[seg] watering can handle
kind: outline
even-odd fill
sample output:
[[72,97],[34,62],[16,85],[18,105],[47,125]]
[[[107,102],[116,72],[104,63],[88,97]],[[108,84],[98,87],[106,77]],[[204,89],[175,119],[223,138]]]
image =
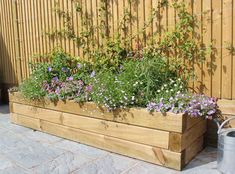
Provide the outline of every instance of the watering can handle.
[[230,118],[226,120],[219,126],[219,124],[218,125],[219,127],[218,128],[217,134],[220,134],[221,130],[226,123],[234,119],[235,119],[235,117],[231,117],[233,118]]

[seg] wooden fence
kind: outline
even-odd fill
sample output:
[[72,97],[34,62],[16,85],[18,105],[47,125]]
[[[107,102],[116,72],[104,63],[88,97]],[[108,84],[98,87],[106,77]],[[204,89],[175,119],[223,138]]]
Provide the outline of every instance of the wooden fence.
[[[33,55],[47,53],[59,44],[68,52],[74,55],[78,55],[82,56],[83,50],[75,46],[72,42],[65,39],[60,39],[50,40],[45,33],[56,28],[59,29],[63,28],[63,24],[54,11],[57,3],[63,11],[71,12],[75,30],[78,34],[82,30],[81,26],[82,20],[72,7],[75,0],[0,0],[0,83],[5,84],[16,84],[23,79],[27,78],[30,73],[29,63],[34,61]],[[213,52],[206,57],[206,62],[202,64],[195,64],[194,68],[199,78],[192,85],[193,88],[200,92],[220,98],[231,99],[235,99],[235,56],[234,52],[235,38],[235,0],[184,0],[188,5],[190,11],[201,21],[201,26],[197,29],[201,34],[201,42],[208,46],[213,42]],[[91,19],[91,25],[95,25],[99,22],[98,18],[101,16],[100,3],[102,1],[107,3],[107,7],[106,22],[109,23],[109,35],[114,36],[118,25],[128,10],[134,18],[129,26],[128,35],[135,35],[139,30],[145,26],[148,21],[148,16],[152,14],[152,9],[159,9],[158,14],[159,18],[154,19],[148,27],[145,33],[139,35],[145,42],[150,39],[155,39],[152,37],[154,33],[158,33],[156,40],[161,38],[165,31],[170,31],[175,25],[177,21],[174,9],[169,6],[162,8],[161,4],[167,0],[79,0],[82,5],[81,7]],[[101,41],[100,33],[96,32],[93,37]],[[168,0],[170,4],[174,0]]]

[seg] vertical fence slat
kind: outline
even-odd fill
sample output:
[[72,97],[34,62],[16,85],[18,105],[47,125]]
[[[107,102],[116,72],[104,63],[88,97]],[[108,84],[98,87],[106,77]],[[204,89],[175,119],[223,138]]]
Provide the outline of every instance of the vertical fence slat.
[[145,32],[143,32],[143,30],[145,21],[144,6],[145,8],[144,4],[144,0],[140,0],[138,6],[138,22],[139,38],[142,46],[143,45],[144,47],[145,43]]
[[[202,91],[201,87],[202,77],[202,65],[199,61],[200,57],[194,57],[194,70],[196,75],[197,73],[197,77],[194,82],[194,90],[197,92],[201,93]],[[195,2],[193,8],[194,8],[193,11],[194,14],[198,19],[200,22],[202,18],[202,1],[198,1],[200,0],[196,1]],[[199,43],[198,42],[198,47],[202,46],[201,45],[201,35],[202,27],[201,23],[196,26],[195,25],[194,32],[194,37]]]
[[15,45],[16,51],[15,58],[17,62],[17,76],[18,82],[19,84],[22,80],[22,75],[21,58],[21,54],[19,33],[18,16],[18,5],[16,0],[13,5],[14,7],[13,13],[14,17],[14,35],[16,40],[15,41]]
[[231,90],[232,92],[231,83],[232,76],[231,72],[232,72],[231,68],[232,64],[231,66],[232,60],[231,62],[232,57],[229,50],[228,51],[228,47],[230,47],[232,42],[232,17],[232,0],[224,0],[223,3],[223,36],[222,43],[223,41],[222,58],[222,94],[223,98],[230,99],[231,99]]
[[[203,46],[206,48],[210,47],[212,41],[211,38],[212,34],[211,31],[211,0],[203,0]],[[203,79],[204,89],[203,91],[205,94],[210,96],[211,94],[211,54],[208,53],[205,58],[205,62],[203,64]]]
[[146,44],[152,44],[153,40],[152,41],[153,37],[152,39],[153,31],[153,26],[152,17],[153,13],[152,8],[152,0],[145,0],[145,15],[146,31]]
[[233,12],[232,21],[233,27],[233,31],[232,36],[233,34],[232,42],[233,40],[232,45],[232,50],[233,48],[232,54],[233,58],[232,56],[232,67],[233,65],[232,70],[233,74],[232,75],[233,79],[232,77],[232,98],[234,101],[235,97],[235,0],[233,0],[233,4],[232,9],[233,7],[232,12]]
[[220,0],[218,2],[212,1],[212,7],[213,11],[212,18],[212,34],[213,38],[212,45],[213,43],[212,63],[213,76],[212,77],[212,96],[214,96],[220,98],[221,96],[221,71],[222,71],[221,67],[222,55],[221,56],[222,51],[221,46],[222,48],[222,1]]
[[152,5],[152,7],[155,13],[154,15],[153,24],[153,44],[157,44],[159,42],[160,38],[160,8],[159,3],[160,5],[160,0],[153,0]]

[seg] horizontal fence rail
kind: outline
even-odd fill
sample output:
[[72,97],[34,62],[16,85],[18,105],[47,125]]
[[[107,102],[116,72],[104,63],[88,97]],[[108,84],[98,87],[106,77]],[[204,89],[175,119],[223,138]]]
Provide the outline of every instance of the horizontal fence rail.
[[[85,15],[83,19],[76,13],[73,4],[75,0],[1,0],[0,6],[0,84],[16,84],[23,79],[29,77],[30,72],[29,63],[37,61],[34,57],[35,54],[44,54],[49,52],[56,46],[60,46],[73,55],[84,57],[84,51],[81,47],[77,48],[75,44],[71,41],[61,38],[50,39],[46,33],[55,29],[63,29],[63,23],[55,12],[57,6],[64,11],[72,15],[73,26],[76,33],[80,33],[83,28],[81,26],[84,21],[89,18],[89,22],[90,27],[97,26],[100,17],[104,15],[105,23],[108,24],[107,32],[111,37],[115,37],[118,27],[128,10],[131,15],[130,23],[124,24],[128,30],[119,34],[133,36],[137,34],[139,39],[145,44],[149,41],[159,40],[163,37],[165,32],[172,30],[177,22],[176,11],[170,6],[173,0],[168,0],[168,6],[160,7],[167,0],[78,0]],[[197,92],[202,92],[208,95],[228,99],[235,99],[235,35],[235,0],[185,0],[191,13],[197,16],[200,21],[200,25],[196,30],[200,33],[201,43],[207,46],[212,45],[212,53],[206,56],[206,61],[200,64],[194,63],[193,67],[198,77],[191,85]],[[149,17],[153,11],[157,9],[157,17],[147,27],[145,32],[139,32],[149,21]],[[102,42],[102,38],[99,32],[94,32],[92,38],[97,41],[97,45],[91,45],[90,48],[96,47]],[[101,6],[101,2],[106,2],[105,14],[100,10]],[[135,47],[134,40],[131,46]],[[39,61],[44,61],[42,57]]]

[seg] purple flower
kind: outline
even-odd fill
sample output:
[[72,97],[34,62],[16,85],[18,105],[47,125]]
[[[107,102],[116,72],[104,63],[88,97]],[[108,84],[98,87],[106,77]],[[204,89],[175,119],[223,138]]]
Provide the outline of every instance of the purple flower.
[[79,62],[77,65],[77,68],[81,69],[79,68],[81,68],[81,64]]
[[62,68],[61,70],[64,72],[67,72],[67,68],[63,67]]
[[52,81],[58,82],[59,80],[57,76],[55,77],[54,78],[53,76]]
[[92,77],[93,78],[96,74],[94,70],[93,70],[91,74],[90,73],[90,77]]
[[55,91],[56,94],[59,94],[60,90],[60,88],[58,86]]
[[86,91],[88,92],[92,92],[92,88],[93,86],[92,85],[88,85],[87,87],[86,85]]
[[73,81],[73,77],[71,76],[67,78],[67,81]]
[[51,72],[52,71],[52,67],[49,66],[48,68],[48,72]]
[[213,110],[209,110],[207,113],[208,115],[212,115],[216,112],[213,108]]
[[153,102],[151,102],[147,104],[147,109],[148,111],[152,111],[156,110],[157,104]]

